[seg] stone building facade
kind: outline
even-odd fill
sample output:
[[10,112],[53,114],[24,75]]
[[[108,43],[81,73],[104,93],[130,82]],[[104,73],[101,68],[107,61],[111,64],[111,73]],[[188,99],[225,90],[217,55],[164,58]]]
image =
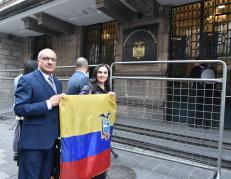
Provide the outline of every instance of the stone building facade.
[[[45,0],[40,3],[34,3],[33,6],[30,2],[22,1],[14,1],[10,0],[4,1],[0,5],[2,17],[0,19],[3,22],[9,19],[19,17],[20,23],[25,29],[21,29],[8,34],[6,30],[0,34],[0,69],[5,70],[9,69],[12,70],[22,68],[23,62],[29,59],[36,59],[38,51],[44,48],[52,48],[58,55],[57,66],[73,66],[76,59],[80,56],[84,56],[88,57],[91,64],[95,65],[94,61],[98,63],[102,62],[110,64],[116,61],[123,61],[123,49],[125,38],[125,32],[133,29],[146,28],[149,33],[154,33],[155,45],[148,48],[155,49],[155,55],[150,60],[167,60],[169,55],[168,51],[169,47],[169,6],[156,7],[160,5],[157,1],[145,1],[145,6],[140,7],[140,14],[136,8],[128,8],[128,4],[123,4],[119,1],[112,6],[119,11],[111,14],[112,10],[107,13],[107,5],[101,5],[107,1],[92,1],[94,5],[86,6],[86,11],[79,11],[83,13],[90,13],[92,7],[98,8],[97,12],[99,11],[103,12],[109,16],[112,23],[106,21],[107,25],[100,25],[103,21],[94,24],[84,25],[72,24],[68,30],[73,32],[66,33],[62,28],[57,30],[49,27],[47,31],[47,27],[39,26],[39,18],[43,16],[43,10],[40,12],[35,11],[27,15],[20,15],[23,8],[27,11],[32,11],[35,9],[50,3],[55,3],[55,1]],[[125,74],[134,75],[155,75],[162,76],[166,74],[167,69],[167,65],[152,65],[137,66],[133,66],[133,68],[121,68],[117,69],[117,73],[121,75]],[[143,84],[143,86],[157,86],[161,89],[166,89],[166,82],[144,81],[117,80],[115,83],[115,89],[118,84],[124,83],[128,86],[125,93],[118,94],[122,98],[135,101],[134,105],[140,103],[139,97],[135,98],[130,84]],[[3,100],[1,106],[3,106],[8,97],[13,98],[12,79],[19,73],[0,72],[2,77],[11,77],[11,80],[3,80],[0,84],[4,84],[1,88],[1,93],[6,99]],[[58,70],[57,74],[61,78],[67,78],[74,72],[73,68],[66,71]],[[64,22],[52,15],[48,17],[53,19],[49,22],[54,26],[58,25],[62,27]],[[165,106],[166,95],[160,95],[158,100],[163,101],[157,104],[157,108]],[[92,52],[92,46],[94,46],[94,53],[96,53],[92,60],[87,55]],[[144,92],[144,100],[148,100],[153,94]],[[146,107],[150,104],[146,103],[148,105],[143,107],[143,111],[147,111],[152,109]],[[97,29],[100,34],[94,35],[94,31],[90,28]],[[125,110],[127,107],[122,104],[119,106]],[[35,15],[37,19],[31,19],[31,15]],[[159,115],[159,119],[164,119],[163,115]],[[131,106],[127,108],[135,109],[137,107]],[[160,114],[164,114],[165,110],[161,110]],[[90,47],[86,50],[88,43],[90,43]],[[137,1],[136,5],[139,5],[141,1]],[[66,81],[63,83],[65,91]],[[18,16],[14,11],[19,11]],[[40,17],[35,14],[40,13]],[[12,22],[9,26],[14,26]],[[36,32],[31,34],[31,30]],[[97,37],[102,37],[102,41]],[[9,108],[13,104],[9,103]],[[52,7],[49,11],[53,12]],[[154,28],[153,32],[149,29]],[[160,94],[165,92],[158,91]],[[78,5],[80,1],[74,4]],[[159,14],[155,13],[157,9]],[[36,20],[36,26],[33,24]],[[37,26],[40,28],[37,32]],[[96,45],[93,45],[92,39]],[[30,27],[28,32],[27,26]],[[129,113],[129,109],[125,112]],[[138,115],[146,115],[140,113]],[[112,33],[117,34],[113,36]],[[49,13],[48,9],[46,13]],[[135,11],[134,13],[131,9]]]
[[[217,47],[210,45],[216,43],[225,43],[225,48],[230,49],[229,41],[231,29],[229,25],[221,24],[222,28],[227,27],[227,30],[217,30],[217,33],[210,30],[218,28],[217,24],[231,21],[230,15],[226,15],[231,2],[228,0],[195,2],[191,0],[177,0],[169,4],[164,0],[138,0],[134,1],[106,0],[92,0],[88,1],[80,0],[70,0],[66,2],[57,0],[28,1],[20,0],[4,0],[0,6],[0,69],[4,70],[22,68],[23,61],[30,59],[36,59],[38,51],[44,48],[51,48],[55,50],[58,57],[57,66],[67,66],[74,65],[76,58],[83,56],[87,57],[91,64],[105,63],[110,64],[117,61],[162,61],[176,59],[208,59],[202,52],[206,49],[212,49],[209,58],[224,59],[228,62],[230,55],[213,53]],[[171,75],[175,77],[186,75],[191,67],[189,64],[185,67],[178,66],[173,68],[164,64],[150,64],[139,66],[135,65],[131,68],[121,67],[116,69],[116,73],[120,75],[141,76],[147,75],[156,76],[167,76]],[[150,55],[146,57],[142,52],[142,43],[139,39],[140,34],[149,36],[155,40],[150,41],[148,36],[147,41],[149,46],[145,46],[146,49],[151,49]],[[160,89],[166,90],[167,86],[166,82],[159,82],[141,81],[137,80],[136,83],[145,86],[156,86]],[[130,82],[121,80],[115,83],[127,85],[126,93],[120,95],[128,99],[133,98],[132,90],[128,87]],[[210,36],[218,33],[219,39],[222,39],[218,42],[214,35],[210,43],[202,43],[201,36]],[[72,69],[68,72],[59,72],[58,75],[68,77],[73,73],[74,69]],[[164,95],[160,95],[160,101],[166,101],[167,97]],[[144,98],[148,100],[152,94],[146,93]],[[226,4],[225,10],[219,10],[222,4]],[[130,56],[123,55],[126,50],[129,50]],[[162,107],[167,104],[161,102],[158,106]],[[159,91],[158,94],[165,94],[167,91]],[[209,12],[215,20],[212,23]],[[225,15],[215,14],[222,11]],[[12,85],[12,81],[8,81],[8,86]],[[132,37],[137,38],[137,41],[132,41]],[[215,24],[214,28],[210,28],[211,24]],[[6,75],[5,72],[1,72],[1,76]],[[137,32],[141,32],[136,34],[138,36],[131,36]],[[208,35],[206,31],[211,31]],[[136,42],[137,47],[133,46]],[[188,32],[192,32],[191,36]],[[141,102],[137,99],[137,103]],[[127,47],[125,42],[128,42]]]
[[[44,48],[52,48],[58,55],[57,66],[74,66],[76,58],[83,56],[87,58],[92,65],[106,63],[110,65],[114,62],[135,62],[150,61],[151,64],[120,65],[115,67],[113,73],[118,76],[135,77],[179,77],[185,77],[193,64],[179,65],[168,65],[160,63],[155,64],[151,62],[191,59],[222,59],[227,63],[230,75],[231,19],[231,0],[208,0],[204,1],[180,0],[169,1],[165,0],[39,0],[4,0],[0,6],[0,111],[0,116],[12,109],[13,96],[12,81],[18,73],[5,71],[22,68],[23,61],[30,59],[36,60],[37,53]],[[121,143],[126,142],[132,146],[143,148],[165,153],[176,154],[176,156],[183,157],[181,146],[187,144],[201,145],[204,141],[199,138],[195,140],[188,122],[191,113],[196,114],[195,109],[191,110],[189,106],[190,84],[177,81],[170,82],[165,80],[117,79],[112,82],[117,95],[117,101],[119,114],[117,120],[120,130],[114,139]],[[56,75],[61,79],[70,77],[75,68],[68,68],[64,70],[56,69]],[[219,119],[220,112],[218,109],[213,120],[218,124],[210,127],[219,130]],[[231,129],[230,115],[228,117],[224,124],[226,128]],[[185,157],[191,156],[195,151],[189,146]],[[208,156],[199,152],[194,159],[203,159]],[[163,146],[159,139],[163,139],[167,141]],[[176,142],[175,146],[168,143],[169,141]],[[214,148],[214,142],[209,138],[209,141]],[[63,81],[64,91],[65,92],[66,81]],[[227,109],[230,114],[231,104]],[[178,141],[179,135],[182,140]],[[223,69],[217,67],[218,71]],[[149,140],[149,136],[154,137]]]
[[[58,65],[73,65],[75,59],[79,56],[84,55],[83,53],[85,45],[84,38],[84,31],[83,29],[88,26],[81,26],[75,25],[73,33],[69,33],[67,34],[63,33],[60,35],[50,35],[50,33],[42,32],[38,35],[38,34],[30,36],[30,34],[22,36],[21,32],[13,34],[3,30],[1,37],[3,39],[8,39],[13,45],[19,38],[23,42],[20,46],[22,50],[21,51],[21,56],[18,56],[18,60],[22,62],[23,60],[30,59],[34,58],[36,56],[35,52],[36,52],[35,41],[39,39],[39,35],[47,35],[49,39],[48,43],[41,46],[53,48],[57,53],[59,58]],[[157,17],[152,15],[148,15],[133,19],[132,22],[126,23],[118,21],[117,36],[115,50],[116,52],[115,57],[119,62],[122,58],[122,54],[123,34],[124,29],[153,24],[158,24],[158,32],[157,39],[158,43],[157,52],[157,60],[168,59],[168,52],[169,44],[168,46],[169,36],[169,16],[163,16]],[[12,16],[16,16],[12,12],[7,12],[5,9],[9,9],[10,11],[13,5],[16,6],[14,10],[19,10],[18,4],[23,4],[20,6],[26,7],[26,3],[24,6],[25,1],[15,1],[10,0],[6,1],[2,1],[0,8],[4,8],[1,12],[3,17],[0,19],[3,21]],[[35,5],[26,9],[35,8],[40,5],[41,6],[52,1],[42,1],[43,3]],[[14,67],[19,69],[21,63]],[[95,1],[99,4],[100,2]]]

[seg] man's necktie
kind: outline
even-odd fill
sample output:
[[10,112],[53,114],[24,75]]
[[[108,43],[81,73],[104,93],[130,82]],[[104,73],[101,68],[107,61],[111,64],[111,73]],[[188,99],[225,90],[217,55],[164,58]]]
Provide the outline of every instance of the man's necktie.
[[49,76],[48,79],[49,83],[55,92],[56,94],[57,92],[57,90],[54,82],[52,76]]

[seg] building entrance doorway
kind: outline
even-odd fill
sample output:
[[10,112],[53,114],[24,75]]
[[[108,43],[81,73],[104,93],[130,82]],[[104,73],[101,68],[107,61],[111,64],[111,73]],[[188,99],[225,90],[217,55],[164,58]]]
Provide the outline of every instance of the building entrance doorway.
[[115,61],[116,51],[117,30],[117,22],[115,21],[114,21],[106,23],[92,25],[85,27],[84,34],[85,32],[84,39],[84,47],[83,52],[84,56],[88,59],[89,63],[93,65],[97,64],[104,63],[109,65]]
[[[206,0],[204,1],[198,2],[182,6],[172,8],[171,13],[170,45],[170,60],[181,60],[179,59],[192,60],[197,59],[203,60],[214,59],[223,60],[227,65],[228,69],[226,107],[226,117],[231,113],[231,98],[229,97],[231,93],[230,87],[231,85],[231,0]],[[183,77],[188,76],[194,64],[184,64],[176,66],[170,65],[168,67],[168,77]],[[217,78],[221,76],[222,69],[220,65],[212,67],[215,69]],[[231,121],[226,118],[225,121],[225,127],[231,129]]]

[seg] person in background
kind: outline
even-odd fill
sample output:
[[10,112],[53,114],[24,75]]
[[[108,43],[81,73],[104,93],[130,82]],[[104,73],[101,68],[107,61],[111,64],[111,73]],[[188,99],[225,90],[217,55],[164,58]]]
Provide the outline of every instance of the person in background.
[[211,112],[212,114],[212,109],[215,87],[215,83],[213,82],[206,81],[207,78],[208,79],[213,79],[216,77],[214,69],[212,68],[210,64],[206,63],[201,63],[203,64],[198,64],[193,67],[190,73],[189,78],[192,78],[205,79],[205,81],[201,82],[193,82],[191,88],[191,98],[190,102],[194,105],[194,109],[195,113],[193,121],[190,121],[189,126],[196,127],[202,127],[207,128],[212,127],[212,119]]
[[47,48],[40,51],[37,59],[38,65],[38,69],[31,73],[22,76],[19,80],[15,96],[15,100],[14,113],[20,117],[24,117],[19,144],[19,149],[20,151],[18,179],[50,179],[53,162],[55,143],[59,135],[59,110],[58,106],[64,94],[61,94],[62,90],[61,82],[56,79],[53,75],[56,65],[57,58],[56,53],[52,50]]
[[67,94],[70,95],[75,95],[79,94],[84,86],[89,83],[89,78],[87,74],[88,70],[88,62],[85,58],[81,57],[76,60],[76,71],[71,77],[68,82],[67,87]]
[[[115,92],[112,92],[110,87],[109,80],[109,69],[108,65],[104,64],[100,64],[95,68],[93,72],[92,77],[91,83],[89,83],[83,87],[82,92],[81,90],[80,94],[107,94],[107,93],[115,97],[116,96]],[[105,179],[106,177],[107,172],[103,172],[103,173],[94,177],[93,179]]]
[[[18,151],[18,145],[20,134],[21,129],[23,120],[23,117],[20,117],[16,116],[15,128],[13,140],[14,159],[16,161],[18,161],[18,156],[19,158]],[[37,69],[38,66],[37,61],[33,60],[28,60],[24,62],[23,73],[16,77],[13,83],[14,90],[14,94],[17,88],[18,81],[22,75],[24,75],[28,74]]]

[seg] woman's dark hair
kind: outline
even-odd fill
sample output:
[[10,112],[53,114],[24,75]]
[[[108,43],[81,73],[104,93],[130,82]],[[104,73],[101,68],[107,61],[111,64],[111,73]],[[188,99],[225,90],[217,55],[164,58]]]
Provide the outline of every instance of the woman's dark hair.
[[108,71],[108,78],[105,83],[104,86],[106,91],[110,91],[110,86],[109,82],[110,76],[109,77],[110,73],[110,69],[108,65],[106,64],[99,64],[99,65],[94,68],[96,69],[94,69],[92,74],[92,78],[91,82],[95,85],[97,85],[97,74],[99,70],[99,68],[104,67],[106,67]]
[[37,61],[33,60],[27,60],[24,64],[24,68],[23,75],[25,75],[32,72],[38,68],[38,64]]

